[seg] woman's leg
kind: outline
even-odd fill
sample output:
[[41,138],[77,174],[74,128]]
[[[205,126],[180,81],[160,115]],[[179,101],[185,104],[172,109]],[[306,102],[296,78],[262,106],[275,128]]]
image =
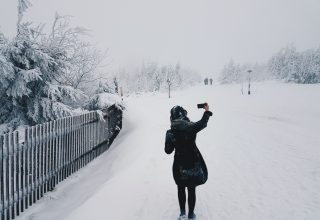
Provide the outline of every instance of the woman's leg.
[[195,187],[188,187],[188,201],[189,211],[188,215],[191,216],[194,214],[194,210],[196,201],[196,196]]
[[185,186],[178,186],[178,197],[179,203],[181,214],[185,214],[185,207],[186,199]]

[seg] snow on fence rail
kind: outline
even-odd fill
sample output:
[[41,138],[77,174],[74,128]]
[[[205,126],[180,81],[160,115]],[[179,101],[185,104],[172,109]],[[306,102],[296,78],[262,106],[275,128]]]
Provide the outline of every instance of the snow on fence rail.
[[47,192],[53,190],[57,184],[82,167],[109,148],[110,145],[122,127],[122,111],[117,109],[114,105],[103,111],[104,120],[99,120],[99,114],[95,111],[81,115],[63,118],[34,126],[25,129],[24,136],[24,141],[20,142],[18,131],[13,132],[0,136],[0,184],[0,194],[1,198],[0,209],[0,220],[7,220],[13,219],[43,196]]

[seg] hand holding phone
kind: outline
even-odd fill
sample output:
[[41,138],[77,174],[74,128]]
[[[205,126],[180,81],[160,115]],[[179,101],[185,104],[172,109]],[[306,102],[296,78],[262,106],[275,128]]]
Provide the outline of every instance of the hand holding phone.
[[200,103],[202,104],[197,104],[198,109],[199,108],[204,108],[207,112],[209,110],[209,106],[208,103]]

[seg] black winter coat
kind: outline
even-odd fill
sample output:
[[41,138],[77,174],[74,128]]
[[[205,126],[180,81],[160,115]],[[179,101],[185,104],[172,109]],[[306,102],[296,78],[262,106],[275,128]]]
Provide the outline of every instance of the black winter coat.
[[[204,160],[199,150],[196,145],[196,134],[207,126],[208,121],[210,116],[212,116],[212,112],[208,111],[205,111],[200,121],[195,122],[191,122],[187,120],[178,119],[171,122],[171,129],[167,131],[166,135],[165,148],[165,152],[170,155],[175,149],[175,153],[173,167],[173,176],[175,181],[177,185],[186,186],[195,186],[206,183],[208,177],[208,173],[206,165]],[[195,175],[199,177],[201,176],[201,181],[195,181],[190,178],[183,175],[183,170],[192,171],[190,172],[196,171]]]

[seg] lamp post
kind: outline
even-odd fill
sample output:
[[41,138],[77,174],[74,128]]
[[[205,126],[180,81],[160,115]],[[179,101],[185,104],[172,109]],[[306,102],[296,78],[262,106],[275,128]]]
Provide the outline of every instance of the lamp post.
[[250,95],[251,94],[250,89],[251,84],[250,86],[251,80],[251,74],[252,70],[248,70],[247,73],[248,71],[248,95]]
[[243,85],[244,83],[242,79],[241,92],[243,96]]
[[167,80],[169,92],[169,99],[170,97],[170,92],[171,82],[168,78]]

